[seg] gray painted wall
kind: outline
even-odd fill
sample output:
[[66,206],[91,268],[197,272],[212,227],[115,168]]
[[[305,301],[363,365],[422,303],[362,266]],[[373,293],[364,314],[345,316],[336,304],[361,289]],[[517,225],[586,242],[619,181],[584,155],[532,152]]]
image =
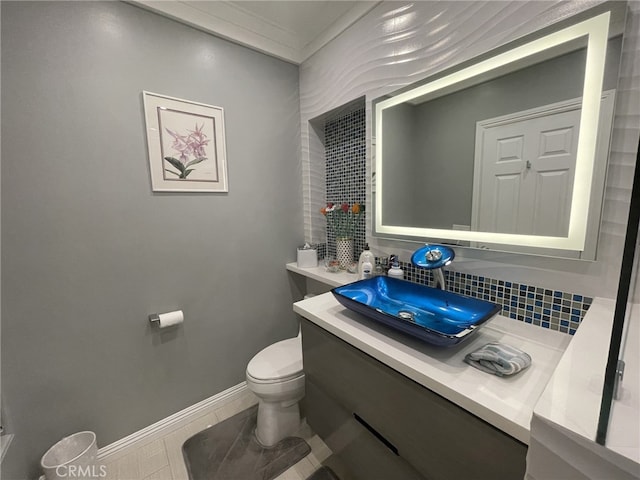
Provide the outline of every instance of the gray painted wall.
[[385,224],[398,225],[411,225],[414,220],[414,199],[419,194],[416,190],[416,182],[412,167],[419,161],[416,157],[415,146],[417,134],[417,113],[415,107],[409,104],[400,104],[386,110],[383,119],[384,127],[384,136],[382,146],[383,158],[390,160],[384,162],[382,174],[385,180],[380,192],[385,200],[382,217]]
[[[295,334],[297,327],[291,307],[292,294],[284,264],[294,259],[296,246],[303,239],[299,151],[298,67],[216,38],[122,2],[2,2],[2,334],[2,387],[15,439],[2,466],[3,480],[35,477],[40,457],[48,447],[63,436],[84,429],[95,430],[101,447],[244,380],[245,364],[261,347]],[[142,89],[224,107],[225,111],[229,182],[229,194],[153,194],[150,184],[141,95]],[[178,309],[185,310],[185,325],[162,335],[149,329],[147,314]]]

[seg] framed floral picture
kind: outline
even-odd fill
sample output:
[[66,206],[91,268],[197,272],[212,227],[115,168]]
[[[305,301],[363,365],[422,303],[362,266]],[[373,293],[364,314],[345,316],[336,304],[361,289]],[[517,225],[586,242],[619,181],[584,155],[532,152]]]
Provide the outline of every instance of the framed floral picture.
[[143,91],[143,99],[151,179],[153,191],[178,192],[228,192],[224,120],[223,108]]

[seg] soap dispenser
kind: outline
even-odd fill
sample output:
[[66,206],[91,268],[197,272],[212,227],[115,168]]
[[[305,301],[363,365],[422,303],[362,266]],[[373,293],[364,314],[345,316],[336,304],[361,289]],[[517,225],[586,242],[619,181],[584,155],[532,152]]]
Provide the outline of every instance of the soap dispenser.
[[371,278],[373,275],[373,271],[375,263],[375,257],[371,251],[367,243],[364,248],[359,258],[358,266],[359,278],[364,279]]
[[390,277],[401,279],[404,279],[404,273],[402,269],[400,267],[397,258],[393,261],[392,267],[389,270],[387,274]]

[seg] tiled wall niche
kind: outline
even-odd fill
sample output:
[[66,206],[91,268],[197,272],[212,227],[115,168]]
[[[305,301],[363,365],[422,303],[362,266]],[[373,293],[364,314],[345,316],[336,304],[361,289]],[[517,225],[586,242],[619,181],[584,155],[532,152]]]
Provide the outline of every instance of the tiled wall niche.
[[[448,290],[464,295],[489,301],[501,306],[503,316],[534,325],[574,335],[593,299],[580,294],[548,289],[522,283],[509,282],[498,279],[452,271],[444,271]],[[365,204],[366,194],[366,154],[365,109],[364,101],[355,101],[316,120],[316,128],[321,134],[324,147],[326,202],[340,203],[344,202]],[[431,272],[406,262],[400,262],[407,280],[421,284],[432,285],[433,279]],[[366,227],[362,221],[354,239],[354,258],[358,259],[366,240]],[[319,245],[319,254],[334,257],[336,253],[335,246],[335,236],[328,229],[325,244]]]
[[[351,205],[358,203],[364,208],[366,196],[365,186],[366,166],[365,107],[363,99],[328,114],[324,119],[323,126],[323,133],[325,154],[326,202],[337,204],[345,202]],[[364,247],[366,239],[366,210],[361,218],[354,237],[354,262],[358,259]],[[335,234],[327,227],[327,254],[332,257],[336,256]]]

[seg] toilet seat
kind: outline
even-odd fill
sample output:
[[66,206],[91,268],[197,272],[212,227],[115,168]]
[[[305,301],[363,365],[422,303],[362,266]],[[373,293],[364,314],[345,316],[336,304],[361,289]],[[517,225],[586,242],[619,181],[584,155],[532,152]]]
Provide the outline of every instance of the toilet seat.
[[247,372],[246,374],[247,380],[255,384],[260,385],[267,385],[281,383],[285,383],[305,376],[303,372],[284,377],[280,377],[273,379],[259,379],[254,377]]
[[253,357],[247,366],[246,373],[254,383],[270,383],[281,382],[303,376],[302,348],[300,338],[296,337],[278,342],[265,348]]

